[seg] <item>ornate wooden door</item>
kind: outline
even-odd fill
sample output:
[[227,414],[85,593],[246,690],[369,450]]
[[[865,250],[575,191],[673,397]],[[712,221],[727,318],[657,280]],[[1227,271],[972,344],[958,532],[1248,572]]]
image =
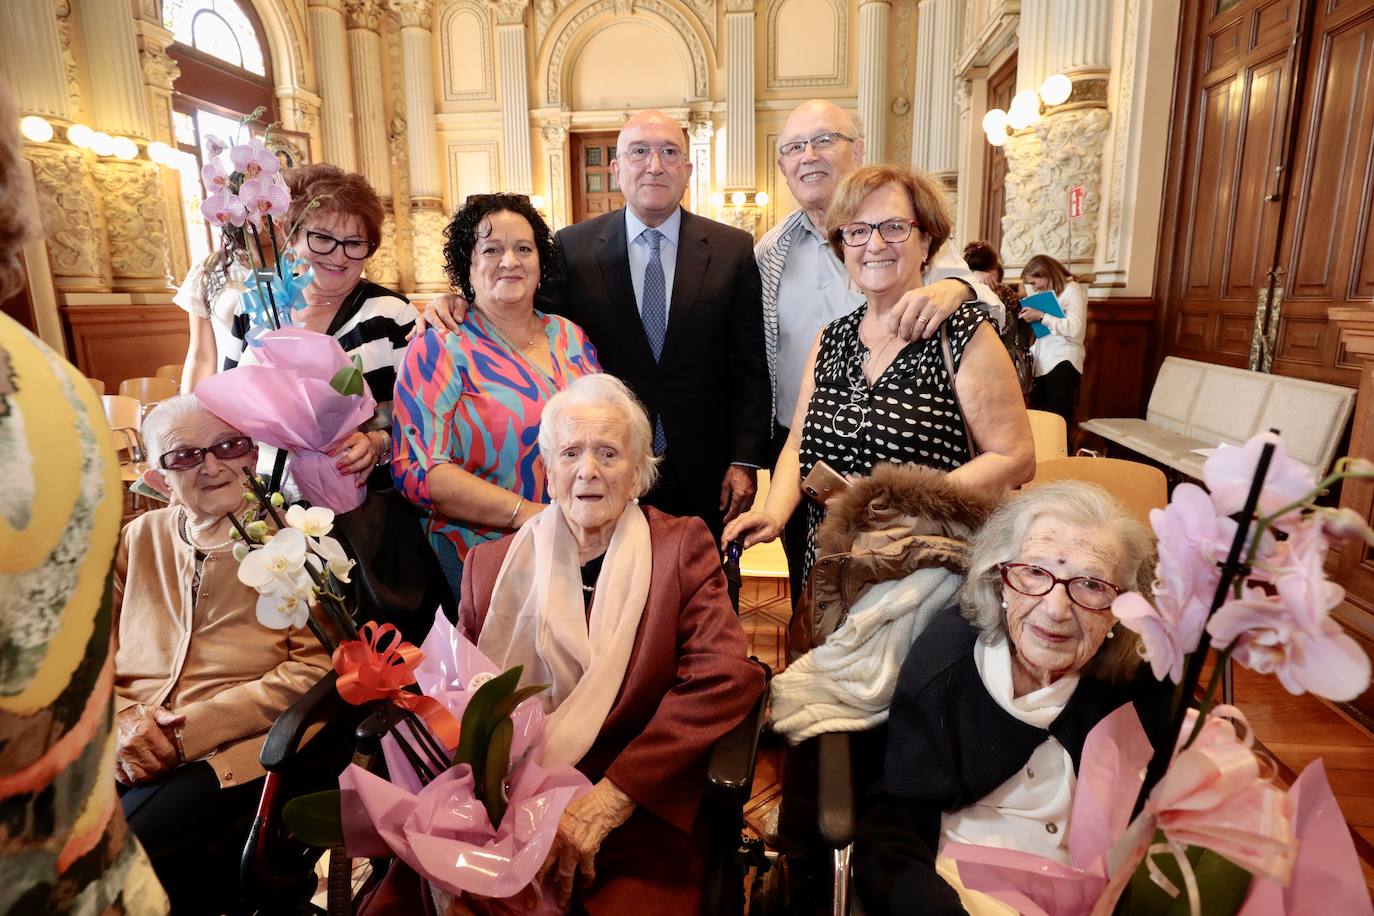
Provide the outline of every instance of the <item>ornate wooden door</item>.
[[1350,385],[1356,384],[1356,366],[1343,358],[1326,311],[1333,306],[1368,302],[1374,293],[1374,254],[1368,226],[1374,192],[1371,150],[1374,108],[1374,0],[1190,0],[1183,47],[1191,48],[1192,62],[1181,67],[1173,150],[1180,164],[1171,186],[1172,224],[1165,227],[1170,261],[1164,265],[1164,342],[1170,354]]
[[[1002,237],[1002,222],[1006,209],[1006,183],[1007,167],[1004,147],[984,143],[984,188],[980,239],[989,242],[993,249],[1000,252]],[[1013,54],[987,81],[987,109],[999,108],[1005,111],[1009,109],[1016,85],[1017,55]]]
[[572,138],[572,152],[575,164],[574,201],[574,222],[579,222],[625,206],[624,198],[611,173],[610,165],[615,156],[617,131],[591,133],[573,133]]

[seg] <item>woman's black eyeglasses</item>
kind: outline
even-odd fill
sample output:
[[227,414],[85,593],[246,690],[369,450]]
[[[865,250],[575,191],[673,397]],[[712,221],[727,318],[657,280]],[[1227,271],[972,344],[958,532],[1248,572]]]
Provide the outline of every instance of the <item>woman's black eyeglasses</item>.
[[896,244],[906,241],[918,225],[917,220],[910,218],[892,218],[877,224],[862,222],[852,222],[840,227],[840,234],[844,244],[850,247],[862,247],[868,244],[873,232],[877,231],[882,239],[889,244]]
[[306,238],[308,247],[314,254],[327,255],[333,252],[337,247],[342,246],[346,257],[351,260],[364,260],[372,255],[377,246],[369,240],[363,239],[355,239],[341,240],[327,234],[306,229]]
[[218,460],[225,461],[247,455],[255,447],[252,439],[245,436],[236,436],[203,448],[194,447],[178,448],[163,454],[159,459],[160,466],[167,470],[188,470],[196,467],[203,463],[207,453],[213,453]]
[[1098,611],[1110,608],[1114,599],[1125,590],[1107,581],[1091,577],[1060,578],[1042,567],[1021,563],[1004,563],[1000,565],[1001,576],[1005,584],[1020,593],[1030,596],[1044,596],[1060,584],[1065,585],[1068,596],[1072,602],[1085,609]]

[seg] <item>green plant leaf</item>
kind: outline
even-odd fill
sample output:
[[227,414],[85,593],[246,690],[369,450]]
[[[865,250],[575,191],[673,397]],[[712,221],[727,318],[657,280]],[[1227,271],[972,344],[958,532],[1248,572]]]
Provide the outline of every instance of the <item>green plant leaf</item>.
[[519,705],[527,699],[549,688],[549,684],[537,684],[524,687],[517,690],[496,704],[492,712],[493,722],[498,723],[501,718],[509,717]]
[[[1239,911],[1247,896],[1253,878],[1249,872],[1216,853],[1196,846],[1189,846],[1185,854],[1193,869],[1198,885],[1202,911],[1210,916],[1231,916]],[[1171,853],[1156,855],[1154,860],[1159,869],[1180,891],[1177,897],[1171,897],[1151,879],[1145,861],[1138,867],[1117,909],[1117,913],[1126,916],[1187,916],[1190,911],[1186,889],[1177,861]],[[1156,835],[1157,842],[1163,842],[1162,832]]]
[[468,703],[462,718],[459,743],[453,759],[454,766],[465,762],[472,767],[476,787],[480,792],[482,785],[479,772],[485,763],[489,738],[495,722],[490,715],[498,703],[515,691],[523,670],[522,666],[516,666],[481,685]]
[[302,796],[289,800],[284,807],[283,816],[286,826],[295,837],[307,845],[323,848],[342,846],[344,842],[340,805],[340,791],[335,789]]
[[508,802],[504,790],[504,784],[510,760],[510,754],[513,737],[513,721],[507,717],[497,722],[492,732],[488,745],[484,770],[483,801],[488,813],[489,819],[494,828],[498,828],[505,814]]
[[330,386],[341,395],[362,395],[364,388],[364,377],[358,365],[351,365],[340,369],[330,380]]

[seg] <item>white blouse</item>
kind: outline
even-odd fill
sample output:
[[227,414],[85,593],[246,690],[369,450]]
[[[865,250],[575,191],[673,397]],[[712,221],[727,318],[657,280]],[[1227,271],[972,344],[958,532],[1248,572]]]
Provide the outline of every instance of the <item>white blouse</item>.
[[[1075,782],[1072,759],[1056,738],[1050,737],[1037,748],[1021,770],[974,805],[942,816],[940,843],[955,842],[1012,849],[1068,863],[1067,832]],[[988,693],[1002,708],[1017,719],[1040,728],[1047,728],[1059,715],[1079,683],[1078,675],[1065,676],[1047,686],[1019,698],[1013,695],[1010,646],[1006,639],[990,647],[979,640],[974,649],[977,668]]]
[[1067,361],[1081,373],[1084,365],[1087,312],[1087,299],[1082,286],[1071,280],[1057,296],[1065,317],[1059,318],[1047,314],[1041,322],[1051,333],[1036,340],[1031,347],[1035,376],[1039,377],[1048,373],[1061,362]]

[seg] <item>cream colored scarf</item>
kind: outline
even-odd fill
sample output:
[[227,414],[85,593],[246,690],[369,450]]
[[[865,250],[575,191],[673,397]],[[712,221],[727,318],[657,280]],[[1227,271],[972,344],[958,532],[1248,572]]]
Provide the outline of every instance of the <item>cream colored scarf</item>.
[[522,684],[549,683],[552,687],[543,697],[546,711],[551,712],[546,722],[542,765],[575,764],[591,748],[620,690],[648,596],[652,568],[649,524],[640,506],[630,503],[617,522],[597,580],[589,616],[585,610],[577,543],[557,503],[524,524],[514,538],[498,575],[477,648],[502,671],[523,664]]

